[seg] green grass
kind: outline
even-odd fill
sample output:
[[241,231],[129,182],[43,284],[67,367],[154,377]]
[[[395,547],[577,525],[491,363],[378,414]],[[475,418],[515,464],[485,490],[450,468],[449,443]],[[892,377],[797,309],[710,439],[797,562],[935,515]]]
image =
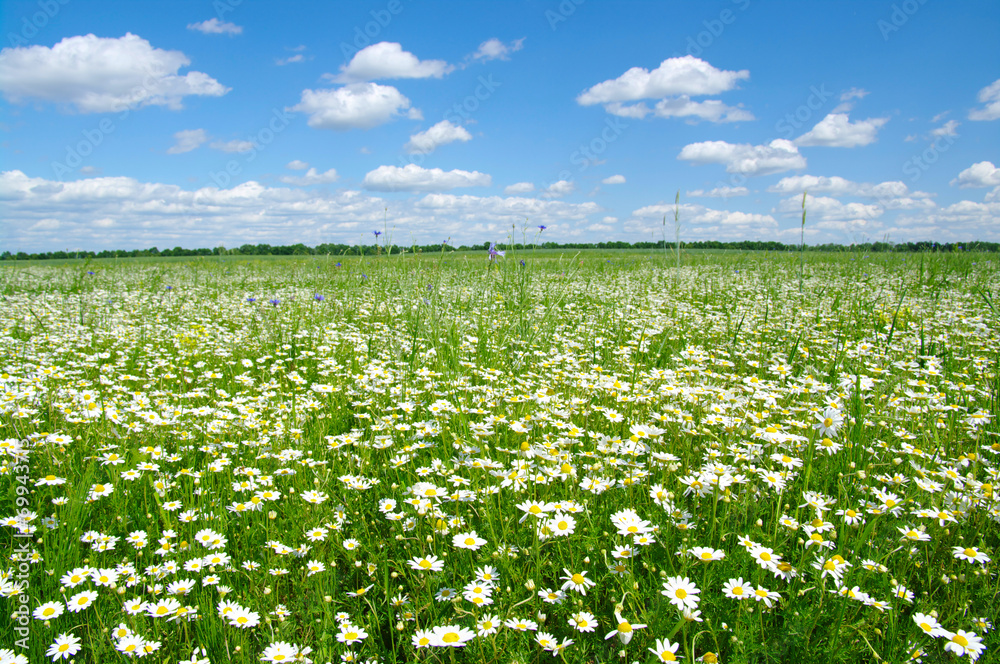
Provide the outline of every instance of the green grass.
[[[685,252],[680,270],[659,252],[526,251],[489,263],[484,252],[437,255],[104,260],[0,264],[0,442],[0,517],[13,517],[22,506],[36,516],[0,530],[0,548],[9,559],[26,540],[38,555],[22,588],[14,560],[0,600],[8,613],[96,590],[92,606],[48,621],[31,619],[26,651],[13,622],[0,626],[0,646],[39,662],[60,633],[80,639],[77,662],[125,661],[113,630],[121,624],[158,647],[146,660],[254,661],[277,641],[310,648],[313,661],[551,661],[532,633],[503,627],[454,649],[410,645],[417,631],[449,625],[475,630],[484,615],[531,620],[557,641],[574,640],[556,656],[567,662],[654,661],[655,640],[668,639],[685,661],[798,662],[908,661],[918,648],[927,663],[957,659],[943,648],[958,630],[978,634],[992,660],[1000,513],[996,494],[1000,387],[996,258],[990,255],[808,254],[801,270],[797,254]],[[575,532],[556,536],[516,506],[528,500],[575,518]],[[687,578],[699,589],[698,617],[686,617],[660,592],[674,578]],[[122,611],[126,601],[155,603],[171,598],[191,613],[176,620]],[[498,576],[488,606],[474,606],[461,592],[486,565]],[[722,586],[734,578],[779,594],[771,603],[727,598]],[[62,577],[76,568],[116,569],[122,574],[113,589],[90,578],[71,588]],[[566,569],[595,582],[584,595],[570,588],[558,604],[544,602],[538,591],[561,589]],[[630,509],[654,543],[643,546],[618,530],[611,517]],[[222,600],[258,613],[259,624],[243,630],[219,614]],[[338,641],[338,612],[369,635],[351,647]],[[912,617],[933,612],[947,636],[927,637]],[[627,645],[615,636],[616,612],[639,628]],[[445,561],[442,571],[416,571],[407,561],[429,555]],[[455,547],[452,537],[474,531],[487,543],[476,550]],[[582,610],[593,614],[596,630],[580,633],[567,621]],[[219,550],[201,546],[195,536],[207,528],[226,539]],[[722,551],[724,559],[702,563],[689,553],[696,546]],[[970,563],[955,556],[954,547],[980,552],[994,561]],[[841,582],[821,570],[831,557],[847,566]],[[764,547],[783,559],[782,569],[756,562]],[[411,506],[415,488],[442,495]],[[137,549],[126,538],[141,531],[149,544]],[[837,431],[823,436],[816,427],[826,416]],[[320,505],[301,498],[308,490],[328,496]],[[208,565],[205,556],[225,552],[231,561]],[[443,588],[457,589],[457,600],[436,601]],[[118,538],[111,550],[99,551],[101,538]],[[95,484],[114,489],[91,500]],[[67,481],[37,485],[48,474]]]

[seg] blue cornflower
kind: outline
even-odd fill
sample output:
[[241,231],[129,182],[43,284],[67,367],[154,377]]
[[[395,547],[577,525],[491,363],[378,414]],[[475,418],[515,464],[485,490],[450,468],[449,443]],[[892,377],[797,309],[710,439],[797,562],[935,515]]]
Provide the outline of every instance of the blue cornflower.
[[256,302],[256,298],[251,296],[247,298],[247,303],[249,303],[251,304]]
[[314,300],[320,302],[325,300],[324,296],[320,294],[316,293],[315,295],[314,293]]
[[276,298],[272,299],[270,299],[269,302],[272,306],[276,307],[280,304],[280,300]]
[[503,257],[505,254],[505,252],[497,249],[494,241],[490,246],[488,252],[488,258],[491,262],[498,256]]

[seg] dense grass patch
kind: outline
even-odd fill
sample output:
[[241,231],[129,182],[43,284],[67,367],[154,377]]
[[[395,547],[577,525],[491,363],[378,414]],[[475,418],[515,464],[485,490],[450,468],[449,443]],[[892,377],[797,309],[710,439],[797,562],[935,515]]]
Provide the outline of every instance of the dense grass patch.
[[996,492],[1000,393],[997,258],[987,255],[807,255],[801,281],[798,255],[689,253],[680,269],[661,254],[514,252],[492,262],[483,253],[434,256],[121,262],[0,267],[0,488],[2,608],[15,619],[0,626],[0,661],[212,661],[549,661],[665,661],[778,662],[939,661],[994,656],[1000,510]]

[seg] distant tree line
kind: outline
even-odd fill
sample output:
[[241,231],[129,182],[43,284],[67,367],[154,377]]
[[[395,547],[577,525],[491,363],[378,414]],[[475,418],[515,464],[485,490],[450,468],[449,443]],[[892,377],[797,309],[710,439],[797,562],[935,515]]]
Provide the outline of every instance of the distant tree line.
[[[0,255],[0,261],[95,258],[182,257],[213,256],[251,256],[274,255],[301,256],[355,256],[380,254],[425,253],[488,250],[491,243],[486,241],[481,245],[457,247],[447,244],[401,246],[388,244],[382,245],[353,245],[326,243],[311,247],[299,243],[292,245],[246,244],[230,249],[223,247],[188,249],[180,247],[161,250],[156,247],[146,249],[87,251],[56,251],[32,253],[3,251]],[[953,243],[941,243],[922,241],[901,243],[874,242],[847,245],[835,244],[807,245],[805,251],[878,253],[959,252],[1000,252],[1000,243],[976,241]],[[565,243],[547,242],[535,244],[514,244],[498,245],[502,250],[559,249],[626,249],[639,250],[664,249],[664,240],[632,243],[621,241],[590,243]],[[757,241],[745,240],[732,242],[712,241],[680,242],[681,249],[708,249],[719,250],[793,252],[799,250],[799,246],[775,241]],[[673,249],[675,245],[668,243],[666,248]]]

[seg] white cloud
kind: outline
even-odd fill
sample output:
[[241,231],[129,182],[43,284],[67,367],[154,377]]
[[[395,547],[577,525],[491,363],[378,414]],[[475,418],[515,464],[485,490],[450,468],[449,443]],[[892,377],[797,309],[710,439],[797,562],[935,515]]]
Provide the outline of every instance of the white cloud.
[[935,137],[944,136],[957,136],[956,128],[961,124],[954,120],[949,120],[943,125],[929,132]]
[[379,42],[358,51],[347,65],[342,66],[338,75],[325,74],[325,77],[337,82],[345,83],[383,79],[403,79],[440,78],[454,69],[443,60],[432,60],[420,61],[414,54],[402,50],[401,44],[390,42]]
[[293,170],[304,170],[309,168],[309,163],[299,160],[293,160],[286,165],[287,168]]
[[603,179],[601,183],[607,185],[624,184],[626,181],[625,176],[620,174],[616,174]]
[[911,191],[905,183],[900,181],[887,181],[877,184],[855,182],[838,176],[827,177],[823,176],[803,175],[784,178],[767,190],[771,192],[783,194],[795,194],[801,205],[801,195],[804,191],[810,194],[825,193],[837,196],[850,196],[877,199],[877,204],[887,209],[928,209],[936,207],[931,194],[920,191]]
[[488,186],[492,183],[491,176],[476,171],[452,170],[447,172],[437,168],[425,169],[414,164],[409,164],[404,167],[383,165],[366,174],[362,184],[367,189],[377,191],[418,191],[433,192],[462,187]]
[[478,49],[472,56],[475,60],[488,61],[496,59],[505,60],[509,59],[509,54],[520,50],[523,46],[524,38],[517,39],[507,44],[496,38],[492,38],[482,43],[481,43]]
[[505,187],[504,192],[506,194],[524,194],[533,192],[535,188],[534,184],[530,182],[519,182]]
[[[835,198],[829,197],[818,197],[807,193],[806,198],[807,219],[806,226],[815,225],[820,222],[828,221],[841,222],[851,222],[857,220],[872,220],[877,219],[885,213],[885,207],[876,203],[844,203]],[[778,212],[800,218],[802,211],[802,195],[796,195],[779,201]]]
[[465,128],[453,124],[447,120],[443,120],[425,131],[410,136],[410,140],[404,147],[406,152],[412,154],[419,153],[428,154],[432,152],[438,147],[456,141],[468,141],[472,139],[471,135]]
[[656,117],[664,118],[679,117],[693,117],[717,123],[747,121],[756,119],[751,113],[739,107],[728,106],[719,100],[708,100],[700,102],[692,101],[686,94],[675,98],[662,99],[651,109],[644,103],[625,105],[619,102],[612,102],[605,105],[605,110],[612,114],[624,117],[631,117],[641,119],[652,113]]
[[806,161],[792,142],[784,139],[775,139],[766,145],[732,144],[722,141],[709,141],[686,145],[678,155],[678,159],[691,161],[697,163],[714,163],[725,164],[727,172],[743,174],[749,176],[766,175],[806,167]]
[[851,88],[851,89],[841,94],[839,98],[840,102],[832,111],[834,113],[845,113],[853,109],[855,104],[854,100],[863,98],[869,94],[869,92],[860,88]]
[[394,87],[370,83],[357,83],[334,89],[312,90],[303,90],[300,103],[285,110],[309,113],[308,125],[314,128],[323,129],[346,130],[354,128],[368,129],[388,122],[403,114],[415,120],[420,117],[419,111],[411,108],[411,102]]
[[457,220],[472,225],[468,230],[498,233],[508,233],[512,221],[520,222],[527,217],[535,224],[550,226],[561,221],[581,221],[600,210],[599,206],[592,202],[577,204],[536,198],[462,195],[444,194],[429,194],[415,203],[414,207],[424,213],[432,213],[436,218],[441,215],[442,220]]
[[723,198],[729,198],[743,196],[750,194],[748,188],[740,186],[738,187],[722,186],[706,191],[700,189],[686,192],[687,196],[698,197]]
[[986,105],[982,108],[974,109],[969,112],[968,119],[976,121],[988,121],[1000,119],[1000,78],[988,86],[983,88],[978,94],[977,99],[981,103]]
[[129,33],[120,38],[99,38],[92,34],[65,38],[52,47],[38,46],[7,48],[0,51],[0,89],[10,101],[18,102],[29,98],[74,105],[80,113],[102,113],[154,105],[180,110],[184,96],[222,96],[230,90],[205,73],[193,71],[182,76],[177,74],[179,69],[190,64],[190,60],[181,52],[153,48],[145,39]]
[[300,53],[295,55],[284,58],[280,58],[276,59],[275,64],[279,66],[289,65],[288,64],[304,62],[306,57]]
[[197,23],[189,24],[186,29],[195,30],[207,34],[228,34],[233,35],[242,33],[243,28],[232,23],[220,21],[217,17]]
[[[170,184],[140,182],[126,177],[80,179],[68,182],[31,178],[18,171],[0,173],[0,218],[4,218],[4,244],[28,251],[45,251],[68,246],[89,249],[103,249],[163,246],[210,247],[222,242],[228,247],[249,243],[289,244],[300,241],[311,246],[324,242],[354,243],[372,228],[381,228],[388,201],[380,196],[355,190],[303,189],[287,186],[268,187],[253,181],[225,190],[210,186],[189,190]],[[407,229],[416,243],[436,243],[450,236],[454,244],[479,244],[488,239],[503,240],[512,223],[529,217],[533,223],[552,227],[586,221],[601,210],[594,202],[578,204],[529,198],[494,196],[458,196],[434,193],[418,199],[392,201],[390,212],[393,222]],[[45,229],[51,222],[30,230],[45,219],[58,220],[60,228]]]
[[962,188],[971,188],[1000,186],[1000,168],[995,167],[993,163],[989,161],[983,161],[974,164],[968,168],[959,173],[958,177],[950,182],[952,186],[958,186]]
[[[740,239],[750,237],[758,237],[762,234],[774,234],[778,228],[778,223],[771,215],[747,213],[740,211],[718,210],[695,204],[682,204],[678,207],[681,224],[681,239],[685,241],[703,239]],[[672,217],[676,208],[672,202],[645,206],[632,212],[631,217],[625,223],[625,231],[648,239],[651,234],[659,239],[663,231],[662,220],[665,215]]]
[[208,140],[208,135],[204,129],[195,129],[191,130],[182,130],[174,134],[175,144],[167,150],[167,154],[177,154],[189,152],[199,147]]
[[572,181],[565,180],[561,180],[551,184],[543,191],[542,195],[547,198],[556,198],[565,196],[575,191],[576,187]]
[[217,150],[228,153],[242,153],[249,152],[254,149],[254,145],[251,141],[245,140],[239,140],[237,139],[225,142],[217,141],[210,144],[210,147]]
[[315,168],[309,168],[307,172],[301,176],[282,176],[278,179],[283,183],[299,186],[306,186],[318,184],[323,184],[335,182],[339,177],[335,169],[330,169],[323,173],[318,173]]
[[734,88],[740,80],[749,78],[748,70],[734,71],[719,70],[703,60],[689,56],[666,59],[653,71],[638,67],[631,68],[619,77],[596,84],[579,95],[576,100],[581,106],[661,98],[676,95],[689,95],[700,96],[717,94]]
[[796,145],[803,146],[855,147],[868,145],[876,140],[878,130],[887,122],[889,118],[871,118],[851,123],[846,113],[830,113],[809,131],[795,140]]
[[101,173],[102,169],[92,165],[88,165],[80,168],[79,172],[84,175],[97,175]]

